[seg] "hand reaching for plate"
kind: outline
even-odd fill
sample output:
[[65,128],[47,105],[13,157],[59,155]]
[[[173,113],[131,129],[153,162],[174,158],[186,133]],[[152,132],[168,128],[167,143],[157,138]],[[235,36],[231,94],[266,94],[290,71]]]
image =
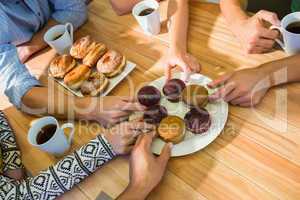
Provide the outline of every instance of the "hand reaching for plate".
[[200,72],[201,68],[201,67],[196,58],[190,54],[185,52],[185,53],[178,51],[176,51],[170,50],[163,59],[164,59],[165,73],[166,78],[167,80],[171,79],[172,75],[171,74],[172,69],[176,67],[177,66],[179,66],[184,73],[185,77],[184,78],[185,81],[188,80],[189,75],[193,72]]

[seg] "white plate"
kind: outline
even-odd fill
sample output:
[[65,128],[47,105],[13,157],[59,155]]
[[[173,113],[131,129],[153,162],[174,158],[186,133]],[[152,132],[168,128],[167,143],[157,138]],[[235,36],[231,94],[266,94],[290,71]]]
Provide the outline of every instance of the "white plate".
[[[124,79],[125,79],[130,72],[133,71],[136,66],[136,64],[130,61],[126,61],[126,65],[121,73],[115,77],[111,78],[109,78],[109,84],[106,90],[98,96],[105,96]],[[80,90],[74,90],[70,88],[65,84],[64,83],[62,79],[58,79],[54,78],[55,82],[56,80],[57,82],[68,90],[75,95],[79,97],[83,97],[83,96]]]
[[[215,103],[209,103],[206,107],[207,111],[210,113],[212,122],[211,126],[207,132],[200,135],[197,135],[187,131],[184,140],[178,144],[174,145],[171,156],[173,157],[186,155],[191,154],[200,150],[204,148],[217,138],[217,137],[222,131],[226,123],[228,115],[228,104],[223,101],[219,101]],[[174,115],[178,116],[183,119],[185,115],[190,109],[182,102],[176,103],[170,103],[162,93],[162,98],[160,104],[166,107],[168,111],[168,115]],[[207,77],[200,74],[192,74],[187,85],[194,84],[205,86],[212,80]],[[156,138],[153,143],[152,148],[152,152],[159,155],[165,143],[165,142],[159,138]],[[148,84],[157,87],[161,92],[165,82],[165,76],[160,78]],[[174,78],[181,78],[183,74],[181,73],[174,74]],[[208,89],[210,94],[214,91]]]

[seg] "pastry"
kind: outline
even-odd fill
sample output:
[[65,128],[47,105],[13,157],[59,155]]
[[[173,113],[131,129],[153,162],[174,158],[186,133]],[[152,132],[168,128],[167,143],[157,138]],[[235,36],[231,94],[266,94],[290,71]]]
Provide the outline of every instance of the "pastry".
[[98,43],[92,47],[87,54],[83,59],[82,63],[90,67],[93,67],[104,54],[106,53],[107,49],[105,45],[101,43]]
[[105,74],[108,77],[113,77],[117,75],[122,72],[126,63],[126,59],[125,56],[124,56],[118,52],[113,50],[109,50],[98,62],[97,65],[97,70],[101,73]]
[[73,57],[77,59],[83,59],[88,53],[96,44],[91,38],[90,36],[86,36],[77,40],[72,46],[70,50],[70,55]]
[[97,96],[105,90],[109,84],[109,80],[105,77],[105,75],[98,72],[93,72],[89,77],[87,80],[85,80],[81,86],[81,93],[85,96]]
[[161,120],[167,116],[167,109],[164,107],[159,105],[155,105],[148,108],[147,109],[144,113],[144,120],[146,123],[155,124],[159,124]]
[[192,107],[201,108],[206,106],[208,102],[208,92],[206,88],[202,86],[198,85],[189,85],[183,90],[182,94],[182,98],[184,102],[188,105]]
[[168,81],[167,82],[163,88],[163,92],[164,94],[170,102],[178,102],[180,100],[182,92],[186,86],[184,82],[182,80],[178,79],[172,79]]
[[153,86],[143,86],[138,92],[137,96],[139,103],[147,107],[152,106],[158,104],[161,98],[161,94],[159,90]]
[[197,108],[199,109],[193,108],[185,115],[184,119],[186,126],[187,130],[188,130],[195,134],[201,134],[207,131],[211,125],[211,120],[210,115],[206,109],[202,108]]
[[75,68],[64,77],[64,83],[69,87],[72,89],[76,90],[80,88],[83,82],[89,78],[91,71],[91,70],[88,66],[81,64]]
[[67,55],[62,55],[54,58],[50,64],[49,71],[50,75],[56,78],[64,78],[64,76],[76,66],[76,62],[71,56]]
[[164,118],[163,118],[160,123],[158,127],[158,133],[159,135],[164,141],[169,142],[176,144],[180,142],[184,139],[185,133],[185,123],[180,117],[174,116],[168,116]]

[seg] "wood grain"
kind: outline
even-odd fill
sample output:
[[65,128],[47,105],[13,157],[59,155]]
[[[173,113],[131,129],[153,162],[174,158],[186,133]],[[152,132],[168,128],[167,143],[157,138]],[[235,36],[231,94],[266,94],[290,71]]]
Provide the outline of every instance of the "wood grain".
[[[300,141],[299,136],[300,130],[299,83],[271,89],[261,104],[254,108],[242,108],[230,106],[230,114],[226,127],[222,133],[213,143],[203,150],[192,155],[171,159],[165,176],[161,184],[150,194],[149,199],[217,199],[250,199],[270,199],[295,200],[300,199]],[[137,69],[129,75],[128,79],[124,81],[112,91],[112,95],[124,95],[133,94],[143,85],[163,75],[163,66],[161,59],[169,46],[167,31],[155,37],[145,36],[134,19],[131,15],[119,17],[112,11],[109,1],[93,1],[89,7],[89,21],[76,32],[77,37],[89,34],[97,40],[104,42],[108,47],[121,51],[130,60],[137,63]],[[192,2],[190,6],[190,19],[188,48],[190,53],[196,56],[202,66],[202,73],[207,76],[215,78],[227,72],[242,68],[252,67],[287,56],[279,50],[263,55],[246,55],[242,53],[239,43],[229,30],[223,18],[217,5],[204,3]],[[103,191],[113,198],[117,197],[125,188],[128,183],[128,157],[119,157],[99,170],[60,199],[95,199]],[[34,118],[19,112],[14,107],[10,107],[5,110],[17,134],[17,139],[23,154],[23,161],[26,167],[32,174],[35,174],[60,160],[29,146],[26,138],[30,123]],[[91,123],[83,124],[76,123],[75,141],[71,151],[86,143],[102,130]],[[36,74],[42,73],[47,68],[47,63],[54,55],[53,51],[47,50],[29,62],[28,67],[36,69]],[[162,21],[167,21],[167,1],[161,4]]]

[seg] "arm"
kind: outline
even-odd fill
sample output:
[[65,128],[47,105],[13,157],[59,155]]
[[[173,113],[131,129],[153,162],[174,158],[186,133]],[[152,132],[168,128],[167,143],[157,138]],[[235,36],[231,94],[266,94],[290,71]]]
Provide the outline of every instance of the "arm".
[[135,4],[141,1],[142,0],[110,0],[110,2],[114,11],[115,11],[117,15],[123,15],[128,13],[131,12],[131,11]]
[[169,30],[170,42],[170,46],[169,50],[164,59],[165,63],[165,73],[167,80],[171,78],[171,71],[174,67],[178,66],[184,71],[186,76],[185,79],[189,78],[188,77],[189,73],[194,72],[200,72],[200,66],[196,58],[191,55],[187,53],[187,41],[188,21],[189,13],[188,4],[189,0],[169,0],[169,8],[173,13],[173,9],[176,9],[171,17],[171,24]]
[[16,143],[13,132],[9,124],[9,123],[5,117],[4,113],[0,110],[0,145],[2,154],[3,164],[3,171],[6,171],[18,169],[22,168],[20,151],[19,150]]
[[300,55],[296,55],[294,56],[275,61],[264,64],[258,67],[240,70],[233,73],[228,74],[219,78],[215,80],[209,84],[210,87],[215,88],[219,86],[222,86],[218,91],[210,96],[210,100],[214,101],[215,100],[221,98],[230,103],[234,105],[239,105],[245,107],[253,106],[259,103],[265,95],[268,90],[272,87],[282,84],[300,81],[300,70],[299,66],[300,62]]
[[87,10],[86,6],[84,2],[80,0],[67,0],[63,1],[57,0],[50,0],[50,2],[53,7],[52,19],[49,20],[45,26],[34,35],[30,41],[19,46],[18,45],[18,49],[19,57],[22,63],[25,63],[31,55],[47,47],[47,44],[44,42],[43,37],[46,31],[53,26],[57,24],[64,24],[68,22],[72,23],[75,29],[76,29],[80,26],[86,21],[87,17]]
[[67,156],[62,160],[60,161],[54,166],[34,177],[21,182],[12,182],[12,180],[4,176],[0,176],[0,197],[7,199],[54,199],[69,190],[107,162],[114,158],[116,155],[111,146],[103,136],[97,136],[97,138],[91,141],[86,145],[82,147],[71,155]]
[[276,14],[268,11],[262,10],[258,12],[252,16],[248,16],[246,12],[243,10],[242,1],[238,0],[221,0],[220,3],[221,10],[230,28],[240,42],[242,46],[246,53],[251,53],[255,54],[260,53],[264,53],[270,51],[273,47],[275,43],[275,40],[279,35],[277,31],[269,29],[269,24],[280,26],[280,22]]

